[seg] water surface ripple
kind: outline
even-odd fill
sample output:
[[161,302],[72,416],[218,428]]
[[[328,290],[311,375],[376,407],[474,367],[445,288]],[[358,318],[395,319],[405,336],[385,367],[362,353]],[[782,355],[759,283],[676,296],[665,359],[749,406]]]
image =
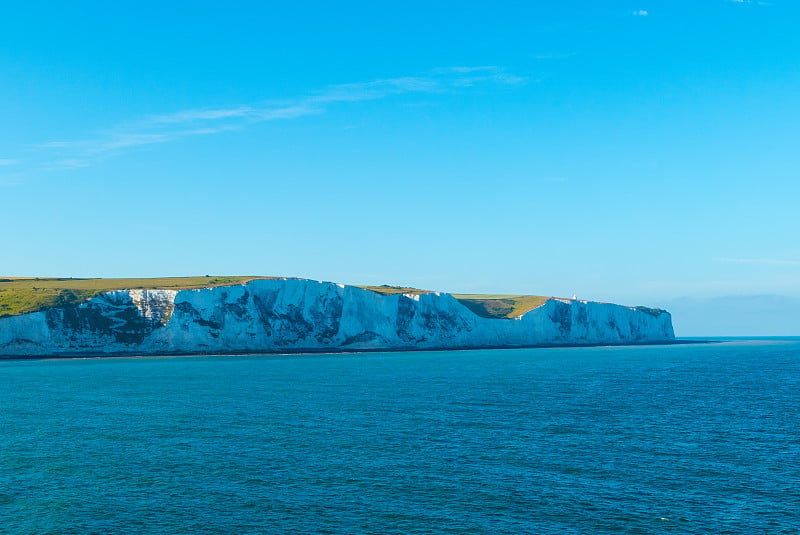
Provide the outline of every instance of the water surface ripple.
[[5,533],[371,533],[698,533],[800,533],[800,339],[747,341],[703,345],[293,356],[203,357],[0,362],[0,532]]

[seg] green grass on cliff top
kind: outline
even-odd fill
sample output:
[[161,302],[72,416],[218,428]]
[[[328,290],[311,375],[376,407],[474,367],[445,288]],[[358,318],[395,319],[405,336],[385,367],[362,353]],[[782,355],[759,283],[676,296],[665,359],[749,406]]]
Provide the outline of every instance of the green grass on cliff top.
[[[235,276],[206,276],[200,277],[144,278],[109,279],[105,278],[83,279],[43,278],[0,278],[0,317],[19,315],[64,306],[79,304],[100,294],[108,291],[128,289],[192,289],[240,284],[257,279],[270,279],[275,277]],[[510,295],[455,294],[455,298],[477,315],[488,318],[512,318],[523,314],[543,304],[550,298],[544,296]],[[429,291],[409,287],[380,285],[359,287],[385,295],[392,295],[400,293],[418,295]]]
[[[456,299],[478,316],[489,318],[513,318],[519,316],[544,304],[550,297],[544,296],[522,295],[461,294],[452,294]],[[416,288],[382,285],[384,286],[361,286],[361,288],[371,290],[386,295],[401,293],[416,295],[430,292],[426,290],[421,290]]]
[[427,290],[423,290],[411,287],[383,285],[379,286],[356,286],[363,289],[373,291],[385,295],[405,294],[418,295],[432,292]]
[[24,314],[61,306],[81,303],[106,291],[129,289],[191,289],[239,284],[247,281],[266,277],[226,277],[204,276],[198,277],[151,278],[137,278],[115,279],[106,278],[86,279],[42,278],[0,278],[0,317]]
[[512,318],[520,316],[542,305],[552,297],[545,296],[523,295],[494,295],[472,294],[453,294],[460,302],[478,316],[489,318]]

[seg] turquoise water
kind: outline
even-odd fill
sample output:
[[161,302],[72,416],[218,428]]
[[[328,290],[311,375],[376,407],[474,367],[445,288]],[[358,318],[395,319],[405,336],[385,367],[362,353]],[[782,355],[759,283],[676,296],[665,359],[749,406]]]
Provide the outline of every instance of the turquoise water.
[[742,340],[708,345],[293,356],[152,358],[54,361],[0,361],[0,532],[5,533],[466,533],[800,533],[800,340]]

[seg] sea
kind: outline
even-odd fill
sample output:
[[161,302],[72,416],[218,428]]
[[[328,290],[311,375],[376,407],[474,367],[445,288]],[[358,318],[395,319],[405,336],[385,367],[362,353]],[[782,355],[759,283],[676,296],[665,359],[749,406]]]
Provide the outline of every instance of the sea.
[[772,338],[651,346],[340,354],[0,361],[0,534],[206,533],[210,534],[317,533],[332,534],[481,533],[538,534],[800,534],[800,338]]

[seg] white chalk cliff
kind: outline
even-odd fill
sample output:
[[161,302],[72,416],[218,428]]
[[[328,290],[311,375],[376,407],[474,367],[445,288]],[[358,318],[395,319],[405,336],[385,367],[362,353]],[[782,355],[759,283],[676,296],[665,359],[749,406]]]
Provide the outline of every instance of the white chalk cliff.
[[513,319],[480,318],[448,293],[385,295],[356,287],[299,279],[256,280],[240,285],[191,290],[124,290],[107,292],[81,304],[0,319],[0,356],[140,355],[178,353],[283,352],[478,348],[571,345],[657,343],[675,340],[670,315],[665,311],[583,301],[550,299],[543,305]]

